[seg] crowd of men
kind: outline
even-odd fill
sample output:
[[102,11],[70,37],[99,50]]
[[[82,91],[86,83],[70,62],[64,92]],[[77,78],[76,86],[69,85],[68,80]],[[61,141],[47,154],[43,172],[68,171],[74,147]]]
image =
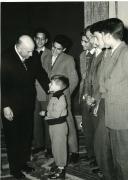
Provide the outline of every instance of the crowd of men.
[[[82,124],[83,132],[86,138],[85,144],[87,148],[87,155],[85,159],[90,162],[90,166],[98,166],[98,171],[100,170],[103,174],[104,180],[127,180],[128,178],[128,117],[128,47],[124,41],[124,24],[119,18],[112,18],[97,22],[85,28],[81,35],[81,44],[84,50],[80,55],[80,69],[81,77],[79,80],[76,68],[74,58],[66,53],[69,43],[67,36],[61,34],[56,36],[53,41],[51,50],[45,47],[48,41],[47,31],[43,29],[39,29],[35,32],[33,40],[29,35],[23,35],[19,37],[14,47],[10,48],[2,54],[2,117],[8,156],[9,165],[11,174],[18,179],[25,177],[23,171],[28,173],[35,170],[26,163],[30,160],[31,151],[35,154],[41,150],[45,151],[45,157],[51,157],[53,153],[51,145],[51,139],[49,135],[49,126],[44,117],[39,116],[39,112],[43,110],[46,111],[50,99],[49,90],[49,83],[52,77],[56,75],[65,76],[69,81],[69,87],[64,90],[64,94],[66,98],[68,114],[66,118],[68,127],[68,137],[67,135],[68,153],[67,164],[71,162],[76,163],[79,159],[77,134],[71,108],[71,96],[80,80],[79,102],[81,106],[82,118]],[[56,167],[52,167],[51,171],[54,175],[49,177],[56,179],[60,178],[62,172],[65,179],[65,172],[59,171],[59,174]],[[60,153],[62,157],[64,155]]]

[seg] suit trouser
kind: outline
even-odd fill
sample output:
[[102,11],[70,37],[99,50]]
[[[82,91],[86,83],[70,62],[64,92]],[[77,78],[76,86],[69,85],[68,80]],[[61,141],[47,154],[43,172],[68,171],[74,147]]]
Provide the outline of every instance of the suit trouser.
[[96,157],[97,162],[100,169],[102,170],[104,177],[105,180],[117,180],[114,177],[114,171],[112,158],[111,151],[109,144],[109,138],[106,127],[105,126],[105,106],[104,99],[102,99],[99,105],[98,114],[98,123],[95,134],[94,143],[94,150]]
[[90,158],[94,157],[94,138],[95,126],[94,124],[96,120],[94,120],[92,115],[90,111],[90,107],[87,105],[86,101],[82,101],[81,105],[82,111],[82,125],[83,131],[85,138],[85,144],[87,149],[88,155],[89,159]]
[[109,135],[110,146],[113,159],[114,166],[115,170],[115,178],[116,176],[115,180],[128,180],[128,129],[124,130],[126,129],[120,130],[115,130],[107,128],[107,132]]
[[30,112],[27,111],[19,115],[20,116],[15,115],[13,121],[10,122],[3,117],[3,125],[5,137],[5,140],[7,148],[7,152],[9,164],[10,170],[11,172],[15,172],[20,171],[30,158],[31,148],[32,139],[33,127],[33,113],[32,111]]
[[74,153],[78,152],[78,145],[77,132],[74,119],[71,111],[71,102],[70,97],[67,96],[68,111],[67,121],[68,127],[68,141],[69,151],[70,153]]
[[52,147],[52,151],[54,158],[54,160],[57,166],[61,167],[65,167],[67,163],[67,139],[68,129],[67,124],[65,121],[64,123],[53,125],[49,125],[49,130],[51,141]]
[[48,125],[46,121],[45,122],[44,118],[39,115],[39,112],[43,110],[46,110],[47,108],[47,101],[39,101],[36,99],[35,109],[34,116],[34,126],[33,141],[33,146],[36,148],[45,147],[46,149],[50,149],[51,147],[50,137],[49,134]]

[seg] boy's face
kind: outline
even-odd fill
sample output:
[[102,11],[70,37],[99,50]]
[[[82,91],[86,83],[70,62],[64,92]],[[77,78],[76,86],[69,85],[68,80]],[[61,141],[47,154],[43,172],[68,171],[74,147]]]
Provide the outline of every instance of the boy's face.
[[34,38],[37,48],[42,48],[47,42],[48,41],[44,33],[39,33],[41,32],[37,33],[35,38]]
[[58,85],[57,84],[53,79],[49,84],[49,92],[53,93],[54,92],[61,90],[61,87]]
[[111,34],[107,33],[106,35],[103,31],[102,34],[102,38],[106,48],[110,48],[111,46],[111,38],[112,40],[111,36],[112,38]]
[[103,39],[102,33],[96,32],[94,32],[93,44],[95,48],[96,47],[100,49],[106,48],[105,47],[105,45]]

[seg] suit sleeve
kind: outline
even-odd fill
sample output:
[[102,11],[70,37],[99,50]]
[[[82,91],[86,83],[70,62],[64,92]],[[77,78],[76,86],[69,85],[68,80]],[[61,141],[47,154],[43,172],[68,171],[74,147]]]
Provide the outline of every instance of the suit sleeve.
[[128,80],[128,50],[127,50],[124,55],[123,57],[124,57],[122,60],[122,64],[123,70]]
[[37,72],[36,77],[41,86],[44,90],[46,93],[47,94],[48,94],[50,79],[49,81],[48,75],[44,68],[43,68],[40,60],[36,61],[38,62],[37,65]]
[[1,92],[2,100],[1,98],[2,108],[10,106],[11,98],[11,94],[10,96],[11,91],[10,86],[11,88],[11,83],[10,76],[11,78],[10,70],[8,70],[12,68],[10,67],[6,57],[5,55],[2,55],[1,60]]
[[72,94],[76,87],[78,83],[78,75],[76,70],[75,63],[73,57],[70,57],[72,58],[68,61],[67,68],[68,73],[69,81],[70,94]]

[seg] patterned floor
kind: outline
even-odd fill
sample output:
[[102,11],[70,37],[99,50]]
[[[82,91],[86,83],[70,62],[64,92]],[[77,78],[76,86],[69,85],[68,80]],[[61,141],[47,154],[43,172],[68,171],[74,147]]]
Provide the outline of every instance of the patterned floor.
[[[79,162],[74,165],[70,163],[66,169],[66,180],[101,180],[97,174],[92,173],[92,169],[89,166],[88,162],[85,161],[84,158],[81,158],[87,153],[83,144],[84,140],[85,140],[81,132],[79,133],[80,149],[79,147],[80,158]],[[44,156],[44,152],[38,152],[40,153],[36,154],[31,157],[32,161],[30,165],[33,165],[31,166],[35,167],[36,171],[30,174],[25,174],[26,176],[26,180],[28,179],[33,180],[48,180],[47,175],[50,168],[49,164],[50,165],[53,161],[53,158],[48,159]],[[0,179],[5,180],[11,180],[15,179],[9,174],[9,167],[7,159],[6,148],[5,144],[3,140],[4,138],[2,134],[1,153],[1,160],[2,164],[1,169],[0,175],[1,173]]]

